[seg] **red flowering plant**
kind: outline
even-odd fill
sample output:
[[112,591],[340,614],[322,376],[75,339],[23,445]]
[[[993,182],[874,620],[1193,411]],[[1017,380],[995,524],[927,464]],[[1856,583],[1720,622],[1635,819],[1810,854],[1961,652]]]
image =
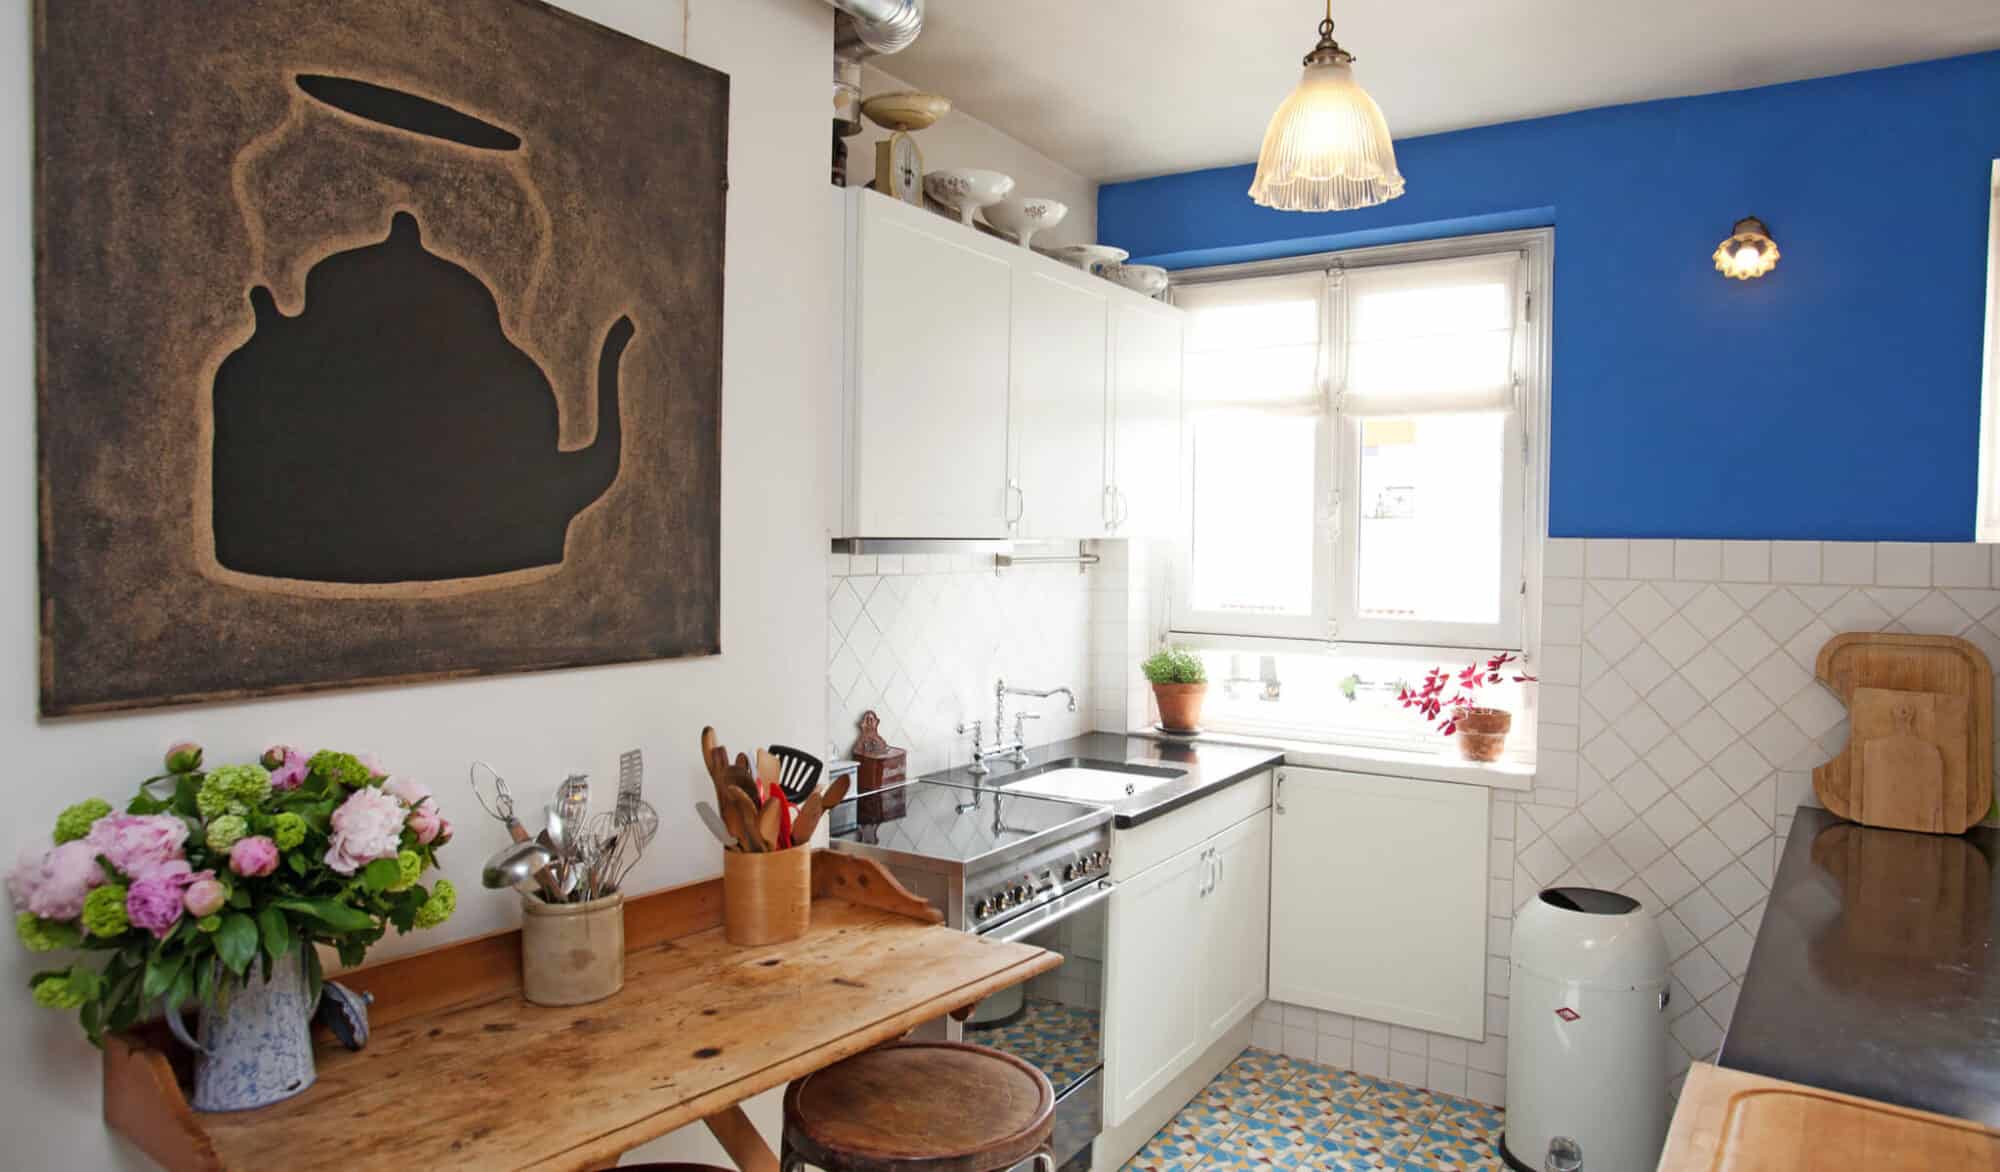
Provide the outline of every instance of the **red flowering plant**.
[[1511,679],[1515,683],[1535,682],[1535,677],[1505,670],[1508,664],[1516,662],[1518,657],[1501,652],[1482,663],[1475,662],[1454,674],[1441,667],[1433,667],[1415,690],[1406,685],[1399,689],[1397,699],[1404,709],[1416,709],[1425,720],[1436,725],[1441,735],[1452,736],[1457,730],[1457,724],[1466,711],[1481,707],[1478,694],[1481,688]]

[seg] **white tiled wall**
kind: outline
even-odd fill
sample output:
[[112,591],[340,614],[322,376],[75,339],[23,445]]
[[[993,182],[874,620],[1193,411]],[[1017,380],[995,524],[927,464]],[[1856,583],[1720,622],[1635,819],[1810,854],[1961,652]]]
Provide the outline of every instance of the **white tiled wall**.
[[[1079,711],[1068,714],[1061,701],[1009,697],[1009,713],[1025,707],[1042,715],[1026,727],[1030,745],[1075,736],[1091,728],[1091,580],[1097,569],[1080,574],[1075,566],[1027,566],[996,573],[991,555],[832,556],[828,562],[829,622],[826,661],[830,759],[849,756],[862,712],[875,710],[886,740],[909,751],[908,771],[912,776],[968,762],[969,741],[953,731],[960,721],[983,720],[991,743],[995,679],[1040,689],[1068,685],[1078,696]],[[1074,553],[1071,546],[1022,553]]]
[[1163,563],[1164,549],[1156,543],[1137,540],[1108,540],[1091,543],[1091,549],[1103,558],[1092,574],[1091,617],[1092,672],[1091,687],[1092,726],[1095,730],[1123,732],[1146,727],[1153,721],[1149,688],[1138,666],[1155,649],[1164,619],[1156,613],[1156,603],[1163,595],[1154,582]]
[[1812,677],[1817,651],[1835,632],[1894,630],[1965,637],[2000,662],[2000,550],[1969,544],[1627,540],[1554,540],[1547,548],[1539,762],[1531,794],[1495,794],[1487,1040],[1481,1045],[1288,1006],[1265,1005],[1255,1026],[1257,1044],[1441,1089],[1495,1102],[1504,1097],[1508,933],[1514,909],[1552,883],[1580,883],[1625,891],[1658,910],[1672,958],[1673,1016],[1667,1086],[1676,1094],[1690,1060],[1714,1054],[1733,1011],[1778,854],[1798,804],[1814,804],[1810,769],[1836,753],[1847,737],[1844,707]]

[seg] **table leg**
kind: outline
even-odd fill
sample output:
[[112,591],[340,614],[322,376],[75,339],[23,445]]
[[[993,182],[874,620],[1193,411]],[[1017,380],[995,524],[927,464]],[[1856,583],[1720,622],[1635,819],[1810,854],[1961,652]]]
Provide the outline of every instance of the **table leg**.
[[704,1123],[742,1172],[779,1172],[778,1160],[740,1106],[736,1105],[705,1118]]

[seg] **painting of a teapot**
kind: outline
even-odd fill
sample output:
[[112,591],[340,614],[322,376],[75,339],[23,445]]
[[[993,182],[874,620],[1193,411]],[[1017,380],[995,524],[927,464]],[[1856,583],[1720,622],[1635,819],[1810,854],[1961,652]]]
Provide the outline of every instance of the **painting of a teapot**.
[[717,653],[719,649],[721,319],[729,80],[713,70],[534,0],[212,0],[200,21],[161,22],[124,0],[39,0],[36,25],[37,257],[42,501],[42,711],[56,714],[373,683]]

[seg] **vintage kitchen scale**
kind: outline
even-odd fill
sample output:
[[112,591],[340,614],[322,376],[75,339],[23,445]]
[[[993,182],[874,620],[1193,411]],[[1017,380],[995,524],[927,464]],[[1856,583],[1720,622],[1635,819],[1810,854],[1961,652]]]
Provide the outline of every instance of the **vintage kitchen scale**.
[[924,164],[922,155],[910,133],[928,128],[951,110],[951,101],[942,96],[906,91],[875,96],[864,101],[861,108],[863,116],[890,132],[888,137],[876,143],[875,189],[917,207],[924,206]]
[[1980,648],[1956,637],[1884,633],[1851,633],[1834,636],[1818,654],[1815,674],[1849,705],[1850,738],[1837,757],[1813,770],[1814,788],[1821,802],[1835,815],[1864,825],[1930,833],[1959,834],[1988,816],[1993,802],[1992,669]]

